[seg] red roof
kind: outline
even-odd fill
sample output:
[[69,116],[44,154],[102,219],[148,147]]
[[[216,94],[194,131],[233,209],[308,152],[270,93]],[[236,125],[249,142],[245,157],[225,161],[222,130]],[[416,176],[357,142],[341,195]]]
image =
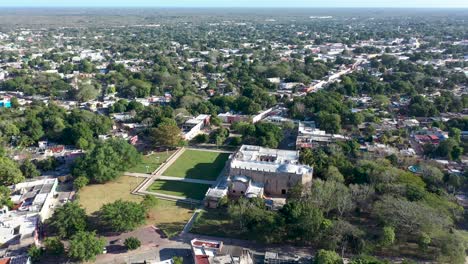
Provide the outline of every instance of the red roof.
[[209,256],[205,255],[196,255],[196,259],[195,264],[209,264]]
[[439,138],[435,135],[430,135],[428,136],[432,139],[430,140],[439,140]]
[[10,262],[10,258],[4,258],[0,259],[0,264],[9,264]]
[[219,248],[220,244],[219,243],[215,243],[206,241],[202,241],[199,240],[195,241],[193,243],[194,246],[202,246],[212,248]]
[[415,138],[420,141],[428,141],[431,139],[426,135],[416,135]]
[[57,146],[55,147],[51,147],[50,150],[54,153],[62,152],[64,150],[64,146]]

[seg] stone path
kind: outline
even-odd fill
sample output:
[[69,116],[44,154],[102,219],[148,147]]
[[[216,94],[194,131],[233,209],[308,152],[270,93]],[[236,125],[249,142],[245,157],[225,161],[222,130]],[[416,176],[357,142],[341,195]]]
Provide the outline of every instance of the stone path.
[[165,180],[176,181],[192,183],[196,183],[203,184],[212,185],[216,183],[216,181],[200,180],[201,179],[184,178],[168,176],[158,176],[154,178],[156,179],[154,180]]
[[124,172],[125,177],[126,176],[137,177],[141,177],[146,178],[151,177],[151,174],[139,173],[128,172]]

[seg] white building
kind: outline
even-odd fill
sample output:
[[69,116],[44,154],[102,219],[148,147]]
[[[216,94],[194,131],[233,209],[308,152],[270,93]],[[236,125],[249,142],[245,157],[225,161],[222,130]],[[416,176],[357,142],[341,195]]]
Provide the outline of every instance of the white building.
[[200,115],[195,118],[192,118],[188,120],[182,125],[182,129],[183,137],[186,140],[191,140],[196,136],[201,133],[202,130],[205,126],[209,125],[210,119],[210,115]]
[[3,244],[17,238],[21,241],[30,241],[31,243],[37,239],[37,231],[39,224],[47,219],[52,215],[53,201],[58,183],[58,179],[44,179],[20,183],[10,187],[12,195],[11,194],[11,199],[17,209],[11,211],[4,207],[0,211],[0,244]]
[[326,145],[333,142],[342,141],[348,140],[349,138],[345,136],[338,134],[328,134],[324,131],[316,128],[315,126],[315,122],[299,122],[298,131],[298,135],[296,141],[296,149],[307,148],[314,148],[321,145]]

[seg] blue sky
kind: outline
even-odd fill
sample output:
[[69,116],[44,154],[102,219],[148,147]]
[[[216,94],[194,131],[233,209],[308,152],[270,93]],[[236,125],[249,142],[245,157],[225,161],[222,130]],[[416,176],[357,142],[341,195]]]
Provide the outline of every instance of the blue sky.
[[468,8],[468,0],[324,0],[230,0],[0,0],[0,7],[144,7],[152,6],[157,7],[250,7],[422,7],[426,8],[431,7],[464,8]]

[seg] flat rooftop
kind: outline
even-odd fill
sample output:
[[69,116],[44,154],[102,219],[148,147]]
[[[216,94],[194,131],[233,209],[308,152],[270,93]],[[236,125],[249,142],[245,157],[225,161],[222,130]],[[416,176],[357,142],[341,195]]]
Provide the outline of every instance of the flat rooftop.
[[261,171],[270,172],[286,173],[303,174],[312,173],[313,169],[309,166],[299,164],[299,152],[297,151],[273,149],[250,145],[243,145],[235,155],[231,163],[231,168],[236,168],[240,169]]

